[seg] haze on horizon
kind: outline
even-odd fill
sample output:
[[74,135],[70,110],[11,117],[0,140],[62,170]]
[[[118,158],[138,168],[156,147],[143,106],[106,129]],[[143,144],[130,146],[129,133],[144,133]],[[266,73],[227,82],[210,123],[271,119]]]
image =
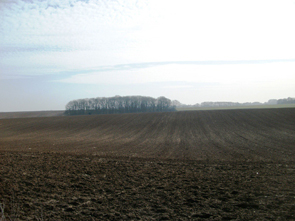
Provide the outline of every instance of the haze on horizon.
[[0,0],[0,112],[44,110],[64,110],[67,103],[71,100],[85,98],[136,95],[156,97],[162,96],[188,104],[200,103],[204,101],[264,102],[270,99],[277,99],[295,96],[295,35],[294,31],[295,11],[295,0],[280,1],[228,0],[223,1],[213,0],[202,1],[144,0],[133,1],[88,0]]

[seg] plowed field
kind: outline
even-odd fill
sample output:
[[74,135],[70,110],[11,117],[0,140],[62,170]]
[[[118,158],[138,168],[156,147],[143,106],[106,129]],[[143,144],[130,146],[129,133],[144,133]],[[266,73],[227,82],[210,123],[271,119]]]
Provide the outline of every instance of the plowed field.
[[[269,109],[198,111],[159,113],[59,117],[6,119],[0,119],[0,202],[6,202],[6,214],[16,214],[23,220],[36,220],[42,216],[47,220],[165,220],[197,220],[201,219],[220,220],[295,220],[295,108]],[[15,213],[12,208],[19,208]]]
[[62,116],[64,115],[64,111],[29,111],[25,112],[0,112],[0,119],[18,118],[25,118],[42,117],[51,117]]

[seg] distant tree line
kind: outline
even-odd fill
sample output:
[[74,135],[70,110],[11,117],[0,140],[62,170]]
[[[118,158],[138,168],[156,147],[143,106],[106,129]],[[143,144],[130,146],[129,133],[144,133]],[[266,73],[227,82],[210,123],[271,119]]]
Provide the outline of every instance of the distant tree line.
[[277,104],[295,104],[295,98],[287,97],[289,98],[279,99],[277,102]]
[[246,106],[265,105],[270,105],[289,104],[295,104],[295,98],[287,97],[289,98],[277,99],[271,99],[266,102],[263,103],[259,102],[247,102],[243,103],[235,102],[210,102],[212,101],[199,103],[193,105],[189,105],[183,104],[178,101],[172,101],[174,105],[174,106],[179,107],[221,107],[240,106]]
[[103,114],[110,114],[127,113],[150,112],[160,112],[175,111],[176,109],[171,100],[162,96],[156,99],[151,97],[139,96],[117,96],[113,97],[102,97],[86,99],[80,99],[71,101],[66,105],[66,109],[65,114],[68,115],[80,115]]

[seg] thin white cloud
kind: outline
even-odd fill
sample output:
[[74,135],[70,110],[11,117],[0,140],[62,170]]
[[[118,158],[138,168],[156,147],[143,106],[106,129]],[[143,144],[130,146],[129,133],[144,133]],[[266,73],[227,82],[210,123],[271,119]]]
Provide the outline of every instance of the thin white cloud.
[[166,64],[164,65],[147,67],[139,69],[125,69],[117,70],[113,69],[105,70],[101,69],[99,72],[91,71],[88,73],[77,74],[65,79],[59,80],[60,82],[82,84],[111,84],[109,85],[139,84],[157,82],[184,82],[207,83],[211,82],[220,83],[230,83],[234,84],[240,82],[248,83],[251,82],[274,82],[278,80],[291,81],[295,81],[295,62],[286,63],[280,62],[278,63],[254,64],[238,64],[210,65],[180,64]]
[[137,61],[190,60],[198,60],[269,59],[275,59],[292,58],[295,47],[294,40],[295,36],[292,27],[295,19],[294,6],[291,1],[278,2],[274,1],[174,1],[141,1],[144,5],[139,5],[134,1],[102,1],[97,0],[85,1],[40,1],[36,0],[31,2],[19,1],[12,3],[1,4],[1,26],[0,31],[2,38],[1,45],[24,46],[30,47],[41,45],[40,51],[47,47],[68,48],[75,50],[97,50],[96,56],[100,56],[107,51],[124,54],[125,58]]
[[172,85],[168,86],[164,86],[163,88],[166,89],[179,89],[183,88],[184,89],[191,88],[194,86],[190,85]]
[[[130,30],[134,30],[135,25],[140,19],[142,9],[135,2],[131,1],[119,3],[114,1],[41,1],[35,1],[28,2],[20,1],[2,4],[0,3],[1,20],[0,25],[0,53],[1,63],[5,66],[12,64],[16,68],[22,69],[21,73],[26,72],[23,69],[24,64],[36,69],[34,72],[38,72],[40,65],[64,66],[64,70],[71,68],[88,68],[92,66],[103,65],[126,62],[131,58],[126,53],[131,47],[133,39],[127,37]],[[28,74],[32,74],[31,70],[28,70]],[[126,54],[126,60],[122,59]],[[4,70],[3,65],[0,69]]]

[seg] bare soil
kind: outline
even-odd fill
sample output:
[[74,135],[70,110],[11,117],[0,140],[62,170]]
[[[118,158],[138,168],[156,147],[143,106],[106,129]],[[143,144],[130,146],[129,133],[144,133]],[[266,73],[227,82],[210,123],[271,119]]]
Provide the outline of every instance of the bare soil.
[[11,119],[0,119],[0,200],[6,204],[5,210],[7,214],[17,214],[21,220],[36,220],[43,216],[45,220],[209,220],[295,220],[295,108],[282,109],[197,111],[161,113],[85,116]]
[[47,117],[62,116],[64,115],[64,111],[26,111],[22,112],[0,112],[0,119],[20,118],[24,118],[41,117]]

